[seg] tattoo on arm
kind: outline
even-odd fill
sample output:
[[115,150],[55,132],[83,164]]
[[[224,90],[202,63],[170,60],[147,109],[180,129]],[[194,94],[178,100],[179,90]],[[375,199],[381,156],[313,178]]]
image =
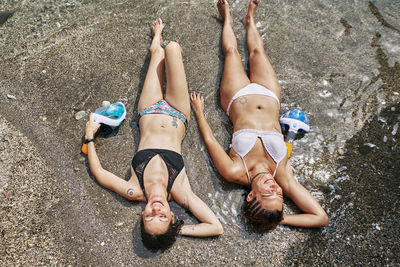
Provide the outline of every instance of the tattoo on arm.
[[172,124],[173,127],[177,128],[178,127],[177,118],[175,117],[173,117]]
[[127,195],[129,196],[133,196],[134,194],[134,189],[133,188],[129,188],[127,191]]

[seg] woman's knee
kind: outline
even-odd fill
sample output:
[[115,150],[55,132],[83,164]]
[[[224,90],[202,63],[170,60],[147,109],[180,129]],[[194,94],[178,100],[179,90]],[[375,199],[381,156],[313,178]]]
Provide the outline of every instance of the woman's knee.
[[254,47],[253,49],[249,50],[249,57],[251,58],[261,56],[265,57],[263,56],[265,56],[265,52],[264,47],[258,46]]
[[181,53],[182,55],[182,49],[180,45],[178,45],[180,44],[174,41],[170,41],[172,42],[169,42],[167,46],[166,45],[165,49],[168,54],[171,53]]
[[236,47],[232,46],[231,46],[224,48],[224,52],[223,50],[225,57],[232,55],[235,56],[237,56],[239,55],[240,56],[238,51]]

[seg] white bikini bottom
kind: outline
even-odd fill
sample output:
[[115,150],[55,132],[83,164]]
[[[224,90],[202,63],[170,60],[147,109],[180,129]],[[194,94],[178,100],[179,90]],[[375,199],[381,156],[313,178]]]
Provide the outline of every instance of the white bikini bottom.
[[280,103],[279,99],[274,92],[266,88],[265,87],[255,83],[251,83],[241,89],[233,96],[228,105],[226,113],[229,117],[229,112],[231,105],[235,99],[247,95],[263,95],[271,97],[275,99],[278,103],[279,106],[281,104]]

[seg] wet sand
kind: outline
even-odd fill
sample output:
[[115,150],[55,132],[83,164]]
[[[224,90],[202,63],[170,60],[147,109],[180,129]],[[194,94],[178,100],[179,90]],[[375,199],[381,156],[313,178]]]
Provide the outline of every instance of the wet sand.
[[[144,248],[139,236],[139,219],[143,204],[129,202],[98,185],[88,171],[86,159],[79,153],[86,117],[80,120],[73,118],[77,111],[94,111],[105,100],[126,102],[128,116],[116,136],[96,139],[96,147],[105,168],[124,178],[129,176],[129,165],[139,139],[136,110],[139,95],[149,61],[148,51],[151,39],[151,26],[154,19],[161,17],[165,23],[163,41],[179,41],[184,51],[184,62],[190,91],[201,91],[206,97],[206,115],[219,141],[228,149],[233,127],[219,105],[218,88],[223,66],[223,58],[220,48],[221,21],[213,1],[68,1],[53,3],[45,1],[0,3],[0,172],[1,222],[0,265],[73,265],[214,266],[273,265],[399,265],[399,256],[399,174],[400,63],[400,4],[396,1],[368,1],[309,3],[287,2],[261,3],[256,16],[257,26],[265,42],[265,47],[282,85],[282,112],[300,105],[311,119],[311,132],[295,143],[291,161],[298,180],[310,190],[327,211],[331,221],[330,227],[322,229],[303,229],[280,226],[272,232],[259,232],[248,225],[241,215],[244,188],[223,181],[214,168],[199,134],[193,114],[183,146],[185,164],[193,190],[210,206],[224,224],[225,234],[218,238],[197,239],[180,237],[172,248],[163,253],[151,253]],[[240,22],[247,10],[247,1],[229,1],[242,60],[247,63],[244,26]],[[184,220],[194,220],[175,204],[173,210]],[[285,212],[298,212],[290,200],[285,200]]]

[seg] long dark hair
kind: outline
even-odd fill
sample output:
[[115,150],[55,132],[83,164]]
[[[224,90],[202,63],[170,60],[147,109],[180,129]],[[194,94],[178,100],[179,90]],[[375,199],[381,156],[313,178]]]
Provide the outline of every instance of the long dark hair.
[[257,200],[256,197],[249,202],[245,201],[245,208],[244,206],[245,211],[244,215],[249,221],[250,222],[259,228],[264,229],[271,229],[275,227],[283,218],[283,211],[275,210],[267,210],[262,208],[260,204]]
[[171,222],[166,232],[162,234],[151,234],[145,231],[143,220],[141,220],[141,235],[144,246],[153,252],[160,250],[164,251],[165,250],[171,247],[176,240],[176,238],[183,224],[183,220],[178,220],[176,218],[174,223]]

